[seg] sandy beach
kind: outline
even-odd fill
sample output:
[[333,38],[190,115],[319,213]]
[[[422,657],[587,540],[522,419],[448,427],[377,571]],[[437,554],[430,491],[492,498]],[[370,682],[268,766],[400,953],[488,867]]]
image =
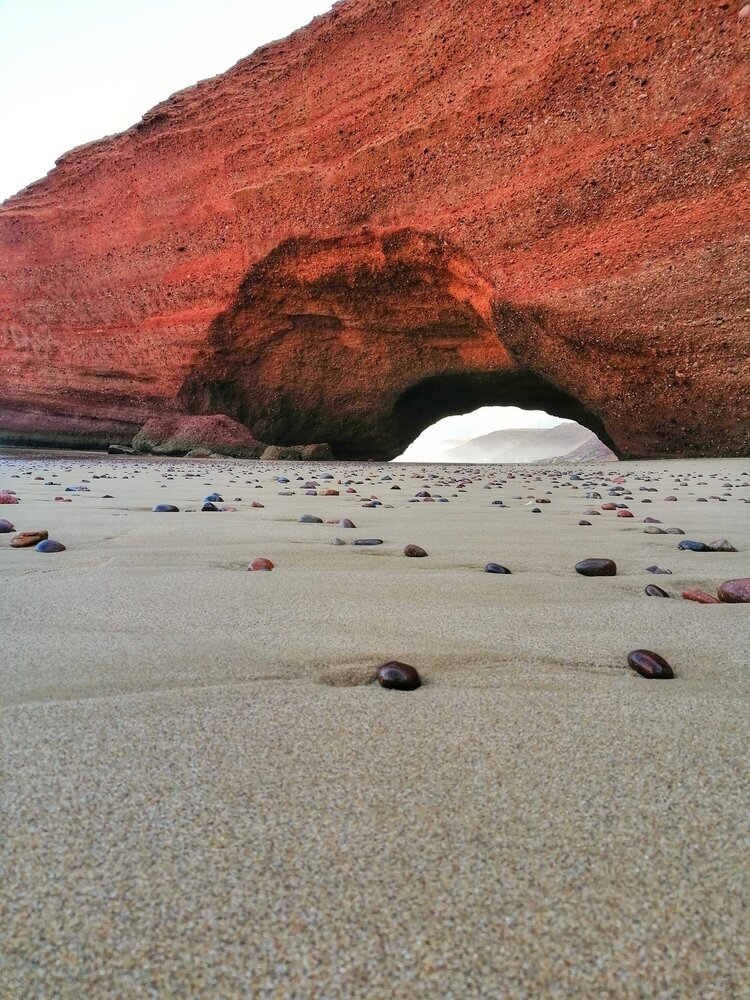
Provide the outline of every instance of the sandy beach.
[[[680,598],[687,587],[715,593],[723,581],[750,574],[750,460],[636,462],[570,467],[257,462],[8,453],[0,455],[0,490],[14,490],[21,502],[0,507],[17,531],[45,530],[67,550],[50,554],[10,546],[11,533],[0,534],[0,633],[3,712],[1,994],[14,998],[185,997],[398,1000],[416,998],[742,998],[750,996],[747,912],[747,825],[750,604],[703,605]],[[371,682],[375,667],[390,659],[414,664],[425,683],[415,692],[388,691]],[[627,668],[627,653],[636,648],[655,650],[673,665],[675,680],[655,684]],[[587,556],[615,559],[617,576],[587,579],[573,570]],[[679,541],[728,539],[737,552],[682,552]],[[614,500],[632,510],[632,519],[605,510],[581,527],[584,511]],[[684,530],[684,536],[644,533],[645,516]],[[228,511],[201,512],[202,498],[217,492]],[[254,556],[273,560],[273,572],[247,572]],[[645,585],[657,583],[677,599],[647,598]],[[428,558],[404,557],[408,542],[425,547]],[[510,568],[510,576],[482,572],[490,560]],[[632,496],[609,496],[615,476]],[[172,515],[151,511],[160,502],[179,507]],[[324,522],[349,517],[356,529]],[[304,513],[325,523],[298,523]]]

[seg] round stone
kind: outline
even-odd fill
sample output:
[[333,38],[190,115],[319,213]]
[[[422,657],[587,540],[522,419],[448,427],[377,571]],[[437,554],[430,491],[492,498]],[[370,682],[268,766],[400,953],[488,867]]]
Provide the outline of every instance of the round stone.
[[298,521],[300,523],[309,523],[322,524],[323,522],[322,518],[309,514],[303,514],[299,516]]
[[717,552],[737,552],[737,550],[727,539],[723,538],[707,543],[707,547],[710,551]]
[[643,529],[644,533],[655,534],[665,534],[666,532],[661,528],[656,525],[648,525]]
[[719,599],[701,590],[695,589],[689,589],[682,592],[683,599],[692,601],[697,603],[710,604],[718,604],[720,603]]
[[353,543],[354,545],[367,546],[374,546],[383,544],[383,539],[356,539]]
[[7,493],[0,493],[0,504],[14,505],[20,502],[17,496],[13,494]]
[[647,679],[674,679],[674,673],[671,667],[665,659],[655,652],[643,649],[630,651],[627,657],[628,665],[636,672]]
[[274,564],[269,559],[261,557],[252,559],[248,566],[248,571],[270,571],[274,569]]
[[57,541],[49,539],[42,540],[35,547],[37,552],[48,553],[54,553],[66,551],[66,546],[63,544]]
[[488,562],[484,567],[484,571],[488,573],[511,575],[511,571],[506,567],[500,564],[492,562]]
[[684,535],[684,531],[682,529],[674,527],[669,527],[671,528],[664,529],[664,533],[671,534],[680,535]]
[[708,547],[705,543],[686,539],[678,543],[678,549],[683,550],[687,550],[697,552],[702,552],[709,551]]
[[250,505],[252,507],[250,508],[261,509],[265,506],[261,503],[256,501],[252,501]]
[[48,531],[30,531],[19,533],[12,538],[10,543],[12,547],[30,547],[35,546],[40,542],[48,538]]
[[213,502],[206,502],[201,506],[201,511],[205,512],[218,511],[218,509]]
[[617,572],[616,564],[613,560],[604,558],[589,558],[579,561],[575,566],[576,573],[586,576],[615,576]]
[[617,518],[633,518],[634,516],[631,511],[626,509],[622,509],[617,511]]
[[403,551],[404,555],[408,557],[413,557],[417,558],[426,557],[428,554],[425,549],[418,545],[410,543],[406,545]]
[[591,522],[585,519],[581,519],[578,523],[579,526],[591,526]]
[[9,533],[15,531],[15,527],[11,522],[6,519],[0,518],[0,533]]
[[670,595],[665,591],[661,588],[653,584],[649,584],[643,589],[647,596],[662,597],[668,598]]
[[178,512],[179,508],[173,505],[164,503],[160,503],[155,505],[152,509],[153,512]]
[[399,690],[414,690],[421,686],[421,679],[417,670],[413,666],[397,661],[389,661],[378,668],[376,676],[379,683],[382,687]]
[[726,603],[750,603],[750,578],[740,578],[726,581],[719,587],[718,594],[720,601]]
[[351,520],[347,518],[343,518],[337,522],[338,526],[341,528],[354,529],[356,526]]
[[646,572],[648,572],[657,575],[659,574],[672,575],[672,571],[667,569],[662,568],[657,565],[653,565],[646,568]]

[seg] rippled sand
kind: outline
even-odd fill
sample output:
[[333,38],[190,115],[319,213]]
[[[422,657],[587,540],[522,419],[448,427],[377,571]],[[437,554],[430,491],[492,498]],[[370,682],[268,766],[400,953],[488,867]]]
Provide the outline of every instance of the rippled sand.
[[[20,530],[46,529],[69,550],[49,555],[9,548],[10,534],[0,535],[3,782],[0,994],[14,998],[55,997],[449,998],[485,997],[742,998],[749,996],[747,923],[747,769],[750,605],[709,606],[645,597],[645,584],[713,591],[727,579],[750,574],[750,460],[625,463],[576,470],[602,483],[602,500],[586,500],[584,484],[531,467],[483,467],[463,496],[428,475],[461,476],[478,467],[117,460],[102,456],[0,458],[0,488],[15,489],[23,502],[0,510]],[[394,657],[418,666],[426,684],[415,693],[389,692],[368,683],[374,665]],[[633,491],[633,520],[605,513],[579,528],[582,510],[609,500],[605,478],[619,475]],[[651,683],[626,670],[626,653],[641,646],[667,657],[678,679]],[[738,553],[678,552],[679,536],[643,534],[645,515],[705,542],[727,536]],[[299,483],[322,473],[362,482],[338,497],[302,496]],[[574,574],[573,563],[591,555],[616,559],[618,576],[591,580]],[[296,523],[300,513],[352,518],[358,528]],[[200,513],[200,498],[215,489],[237,512]],[[382,537],[379,547],[331,546],[335,538]],[[244,567],[256,555],[274,560],[273,573],[248,573]],[[450,503],[408,503],[424,488]],[[511,577],[482,573],[488,560],[508,565]],[[361,497],[372,495],[393,506],[361,510]],[[427,559],[404,558],[407,542],[425,547]],[[279,496],[278,474],[289,476],[295,496]],[[176,503],[179,514],[152,514],[157,502]],[[657,578],[644,571],[654,562],[674,572]],[[90,493],[63,493],[86,478]],[[532,515],[529,497],[551,499]]]

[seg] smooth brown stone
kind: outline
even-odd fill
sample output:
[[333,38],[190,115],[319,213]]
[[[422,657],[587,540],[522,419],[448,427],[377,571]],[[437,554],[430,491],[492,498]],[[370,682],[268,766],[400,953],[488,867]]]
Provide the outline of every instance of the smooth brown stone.
[[248,571],[268,571],[273,570],[274,564],[269,559],[260,557],[252,560],[248,566]]
[[415,544],[407,544],[403,551],[405,556],[412,557],[424,557],[429,554],[422,547]]
[[17,534],[12,538],[10,543],[11,547],[29,547],[36,546],[39,542],[48,538],[48,531],[38,531],[36,532],[22,532]]
[[689,589],[682,592],[683,599],[698,603],[709,604],[718,604],[720,603],[719,599],[703,591],[696,589]]
[[616,565],[613,560],[600,558],[590,558],[579,561],[575,566],[576,573],[586,576],[615,576],[617,571]]
[[376,678],[382,687],[400,690],[413,690],[421,686],[421,679],[417,670],[413,666],[397,661],[389,661],[378,668]]
[[604,503],[601,505],[601,509],[607,511],[612,511],[617,509],[616,504],[612,503]]
[[649,525],[643,529],[644,533],[655,534],[665,534],[666,532],[662,529],[655,525]]
[[634,516],[630,510],[617,510],[617,517],[624,518],[633,518]]
[[722,583],[718,590],[718,595],[721,602],[728,603],[750,603],[750,578],[739,578],[732,580],[726,581]]
[[629,666],[640,675],[649,679],[674,679],[674,673],[671,667],[665,659],[653,651],[641,649],[629,652],[627,659]]

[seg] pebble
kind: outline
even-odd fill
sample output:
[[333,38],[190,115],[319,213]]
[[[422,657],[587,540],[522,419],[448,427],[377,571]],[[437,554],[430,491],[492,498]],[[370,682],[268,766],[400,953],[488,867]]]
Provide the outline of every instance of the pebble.
[[683,599],[692,601],[697,603],[710,604],[718,604],[720,603],[719,599],[701,590],[695,589],[689,589],[682,592]]
[[419,673],[413,666],[397,661],[389,661],[378,668],[376,676],[379,683],[382,687],[399,690],[415,690],[421,686],[421,679]]
[[260,509],[264,508],[264,504],[261,503],[256,501],[252,501],[250,505],[252,507],[250,508]]
[[737,549],[726,539],[720,539],[707,543],[707,547],[710,551],[719,552],[737,552]]
[[28,531],[16,534],[11,540],[11,547],[30,547],[35,546],[40,542],[48,538],[48,531]]
[[728,603],[750,603],[750,578],[739,578],[723,582],[718,590],[718,595],[721,602]]
[[672,575],[672,571],[667,569],[662,568],[656,565],[653,565],[646,568],[646,572],[654,574],[661,574]]
[[655,534],[665,534],[666,532],[662,529],[655,525],[648,525],[643,529],[644,533]]
[[54,553],[66,551],[66,546],[63,544],[57,541],[49,539],[42,540],[35,547],[37,552],[48,553]]
[[617,517],[622,518],[633,518],[634,516],[630,510],[622,509],[617,511]]
[[330,544],[337,546],[346,545],[347,543],[343,540],[337,537],[334,537],[331,542]]
[[203,512],[219,511],[213,502],[207,502],[202,505],[201,510]]
[[653,584],[649,584],[643,589],[647,596],[663,597],[668,598],[670,595],[665,591],[661,588]]
[[617,571],[616,564],[613,560],[602,558],[589,558],[579,561],[575,566],[576,573],[586,576],[615,576]]
[[417,558],[426,557],[428,554],[425,549],[418,545],[410,543],[406,545],[403,551],[404,555],[408,557],[415,557]]
[[7,533],[15,531],[15,527],[11,522],[5,519],[0,518],[0,533]]
[[647,679],[674,679],[674,673],[671,667],[665,659],[655,652],[643,649],[630,651],[627,657],[628,665],[636,672]]
[[374,546],[378,545],[383,544],[383,539],[356,539],[353,543],[354,545],[369,546]]
[[670,528],[664,529],[664,533],[680,535],[684,535],[684,531],[679,528],[672,527]]
[[344,528],[351,529],[356,528],[356,526],[351,520],[347,518],[343,518],[337,522],[340,528]]
[[322,524],[323,522],[322,518],[309,514],[303,514],[298,517],[298,523],[309,523]]
[[274,564],[269,559],[261,557],[252,559],[248,566],[248,571],[270,571],[274,569]]
[[490,562],[485,565],[484,571],[488,573],[501,574],[506,574],[511,575],[511,571],[506,567],[498,563]]
[[578,523],[579,526],[591,526],[591,522],[587,520],[583,519],[580,519]]
[[17,496],[13,494],[7,493],[0,493],[0,504],[6,504],[10,505],[17,504],[20,502]]
[[178,512],[179,508],[173,505],[164,503],[160,503],[155,505],[152,509],[153,512]]
[[709,551],[708,547],[705,543],[686,539],[678,543],[678,549],[699,552]]

